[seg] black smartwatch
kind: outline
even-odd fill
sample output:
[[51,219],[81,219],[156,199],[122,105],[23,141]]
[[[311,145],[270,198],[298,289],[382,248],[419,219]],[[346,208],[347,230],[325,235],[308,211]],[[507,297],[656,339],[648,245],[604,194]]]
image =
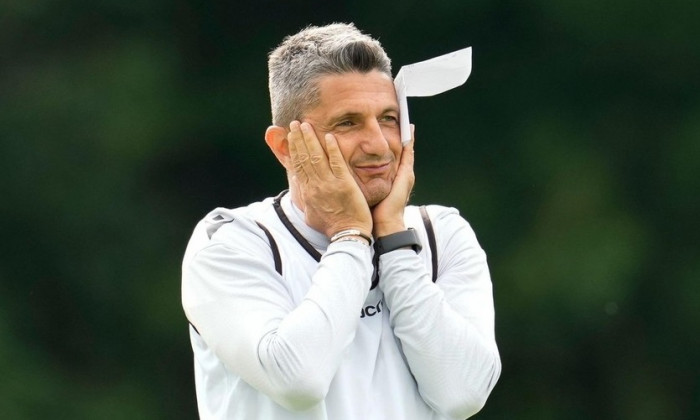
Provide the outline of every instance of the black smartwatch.
[[417,232],[412,228],[408,228],[407,230],[380,237],[375,240],[374,246],[376,255],[381,255],[402,248],[410,246],[418,255],[422,248]]

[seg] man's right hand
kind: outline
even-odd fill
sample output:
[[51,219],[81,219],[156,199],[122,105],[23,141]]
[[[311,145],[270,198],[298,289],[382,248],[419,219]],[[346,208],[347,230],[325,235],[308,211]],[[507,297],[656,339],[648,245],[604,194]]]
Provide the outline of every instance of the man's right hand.
[[364,196],[349,170],[338,146],[337,141],[332,134],[327,133],[324,139],[325,149],[321,144],[311,124],[294,121],[290,125],[290,131],[288,135],[289,149],[292,165],[292,181],[297,191],[291,191],[298,197],[308,225],[330,237],[343,230],[356,229],[367,235],[371,234],[373,226],[371,213]]

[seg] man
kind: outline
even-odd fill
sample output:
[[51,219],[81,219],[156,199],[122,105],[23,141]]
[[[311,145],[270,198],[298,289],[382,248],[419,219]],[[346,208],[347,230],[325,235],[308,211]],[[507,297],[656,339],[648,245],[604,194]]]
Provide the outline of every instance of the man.
[[500,374],[500,362],[494,335],[494,315],[491,282],[484,254],[467,222],[453,209],[434,205],[421,209],[406,205],[413,186],[413,141],[402,147],[399,132],[399,109],[391,75],[390,61],[380,44],[351,25],[337,24],[309,28],[287,38],[269,56],[269,78],[273,123],[265,133],[265,141],[287,172],[289,191],[243,208],[213,210],[195,229],[184,258],[182,296],[195,357],[195,376],[200,417],[211,419],[465,419],[481,409]]

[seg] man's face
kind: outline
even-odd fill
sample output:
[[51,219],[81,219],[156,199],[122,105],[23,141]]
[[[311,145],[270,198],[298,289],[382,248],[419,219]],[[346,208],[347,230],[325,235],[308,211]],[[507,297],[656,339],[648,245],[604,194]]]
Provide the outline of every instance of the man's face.
[[370,206],[376,205],[388,195],[397,172],[402,148],[399,129],[399,109],[392,79],[378,70],[367,73],[346,73],[338,75],[326,75],[319,79],[320,101],[318,105],[306,112],[302,120],[312,124],[321,143],[326,133],[331,133],[336,137],[341,152],[353,176]]

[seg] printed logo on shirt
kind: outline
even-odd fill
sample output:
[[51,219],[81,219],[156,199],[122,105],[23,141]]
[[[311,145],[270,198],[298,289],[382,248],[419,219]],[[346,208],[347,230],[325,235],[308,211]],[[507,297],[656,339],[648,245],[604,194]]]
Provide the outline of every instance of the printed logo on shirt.
[[371,317],[375,316],[379,313],[381,313],[383,304],[383,299],[380,299],[377,303],[376,305],[368,305],[361,309],[361,314],[360,318]]

